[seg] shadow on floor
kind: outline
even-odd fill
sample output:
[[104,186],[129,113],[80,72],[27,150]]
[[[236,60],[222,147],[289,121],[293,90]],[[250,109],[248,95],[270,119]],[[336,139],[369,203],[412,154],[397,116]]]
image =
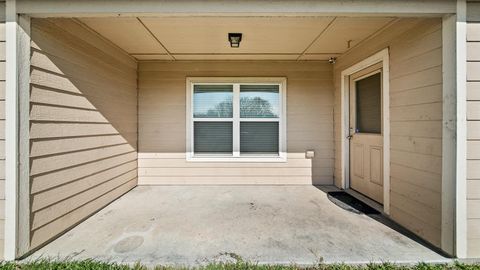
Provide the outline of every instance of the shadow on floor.
[[450,258],[455,258],[447,254],[437,247],[428,242],[406,228],[396,222],[392,220],[387,216],[370,206],[366,203],[354,197],[346,192],[335,187],[316,186],[316,188],[326,193],[328,198],[332,203],[345,210],[357,214],[363,214],[388,227],[403,235],[420,244],[427,248],[428,248],[445,257]]

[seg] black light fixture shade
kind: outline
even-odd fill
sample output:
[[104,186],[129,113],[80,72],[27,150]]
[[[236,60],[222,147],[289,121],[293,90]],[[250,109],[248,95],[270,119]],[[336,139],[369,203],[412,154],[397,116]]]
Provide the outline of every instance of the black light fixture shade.
[[228,33],[228,39],[232,48],[238,48],[242,39],[242,33]]

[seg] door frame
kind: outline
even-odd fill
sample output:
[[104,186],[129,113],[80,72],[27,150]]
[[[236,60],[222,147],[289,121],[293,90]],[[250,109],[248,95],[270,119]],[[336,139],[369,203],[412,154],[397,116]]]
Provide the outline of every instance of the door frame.
[[366,68],[382,62],[382,110],[383,116],[382,118],[383,138],[383,212],[388,215],[390,214],[390,143],[389,92],[389,49],[386,48],[373,55],[349,67],[341,72],[341,124],[341,144],[344,151],[341,151],[342,183],[342,189],[350,189],[350,143],[346,136],[349,136],[350,116],[350,76]]

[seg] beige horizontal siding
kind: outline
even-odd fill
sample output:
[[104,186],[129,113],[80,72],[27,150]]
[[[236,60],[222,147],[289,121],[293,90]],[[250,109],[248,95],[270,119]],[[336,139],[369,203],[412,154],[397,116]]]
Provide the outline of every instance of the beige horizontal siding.
[[480,53],[480,2],[476,1],[474,2],[468,2],[467,9],[468,16],[467,31],[467,252],[469,257],[480,257],[480,160]]
[[32,19],[31,35],[32,39],[31,68],[30,125],[31,227],[31,249],[38,247],[76,224],[132,188],[137,184],[137,108],[136,63],[128,56],[72,20],[66,19]]
[[4,256],[4,242],[5,232],[4,228],[5,214],[4,216],[5,211],[4,206],[5,208],[5,137],[4,133],[5,129],[5,58],[5,1],[0,1],[0,261]]
[[[213,62],[144,62],[139,64],[139,184],[313,184],[333,184],[334,155],[333,134],[333,90],[331,65],[324,62]],[[288,161],[284,163],[221,163],[187,162],[185,157],[186,125],[186,80],[188,76],[197,77],[213,77],[217,76],[230,77],[287,77],[287,143]],[[315,159],[305,159],[305,150],[315,149]]]
[[[390,55],[390,127],[391,131],[390,166],[391,187],[390,192],[391,218],[438,247],[441,241],[441,182],[442,158],[442,32],[440,19],[400,19],[386,30],[339,58],[335,66],[335,119],[336,159],[340,160],[341,149],[340,136],[341,125],[340,120],[340,75],[341,71],[377,52],[388,47]],[[335,183],[339,186],[342,180],[340,162],[335,162]]]

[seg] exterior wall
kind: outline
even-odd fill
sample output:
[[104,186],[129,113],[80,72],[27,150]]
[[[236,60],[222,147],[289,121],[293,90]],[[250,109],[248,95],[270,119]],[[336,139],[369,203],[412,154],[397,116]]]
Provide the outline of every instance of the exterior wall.
[[[139,62],[139,184],[297,184],[332,184],[334,156],[333,141],[333,97],[332,66],[325,62],[278,62],[260,61],[240,62]],[[220,163],[186,162],[186,80],[188,76],[195,77],[221,76],[230,77],[238,76],[251,77],[287,77],[287,140],[288,162],[284,163]],[[315,158],[311,160],[304,157],[307,149],[315,149]]]
[[5,215],[5,1],[0,1],[0,259],[2,259],[4,255],[4,237],[5,231],[4,227]]
[[117,48],[86,29],[74,20],[64,19],[32,19],[31,32],[32,41],[31,66],[30,129],[31,224],[30,247],[35,248],[70,228],[137,185],[137,89],[136,62]]
[[480,257],[480,1],[470,1],[467,6],[467,69],[467,253],[468,257]]
[[442,132],[442,38],[441,19],[400,19],[386,30],[339,58],[335,67],[335,131],[336,147],[335,184],[340,186],[342,181],[340,157],[342,148],[340,140],[340,131],[341,127],[340,116],[341,109],[340,74],[344,69],[387,47],[390,49],[390,124],[391,131],[390,162],[391,171],[390,208],[391,218],[433,244],[439,247],[441,243]]

